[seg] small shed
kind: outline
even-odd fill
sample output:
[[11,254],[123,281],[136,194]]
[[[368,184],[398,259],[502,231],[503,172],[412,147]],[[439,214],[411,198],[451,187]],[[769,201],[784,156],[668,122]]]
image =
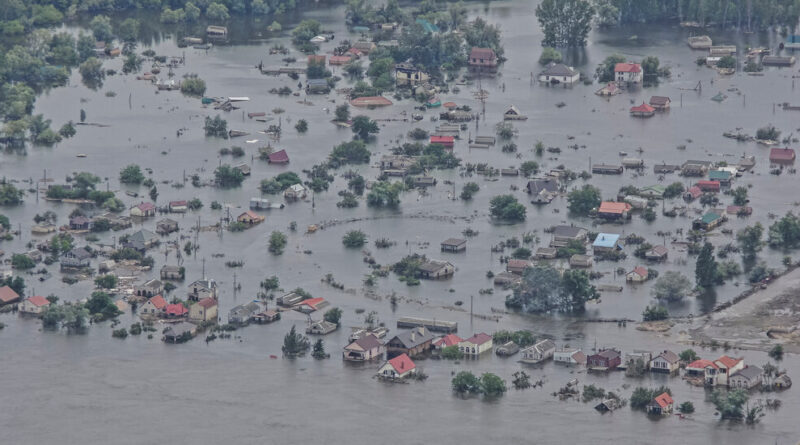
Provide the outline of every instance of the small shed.
[[287,164],[290,162],[288,154],[285,149],[284,149],[268,154],[268,162],[271,164]]
[[631,116],[636,117],[643,117],[641,118],[652,117],[655,113],[655,108],[643,102],[641,105],[632,107],[630,108],[630,112]]
[[652,96],[649,101],[649,105],[658,111],[664,111],[669,110],[671,102],[671,98],[664,96]]
[[467,240],[465,239],[449,238],[441,243],[441,252],[449,252],[453,253],[465,251],[467,246]]

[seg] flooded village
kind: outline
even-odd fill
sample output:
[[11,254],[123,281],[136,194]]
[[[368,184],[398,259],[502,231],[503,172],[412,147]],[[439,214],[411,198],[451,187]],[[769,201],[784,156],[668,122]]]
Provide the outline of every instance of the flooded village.
[[[470,443],[486,438],[507,442],[557,443],[568,436],[642,443],[651,435],[669,435],[685,443],[798,443],[796,388],[791,387],[800,367],[800,233],[795,162],[800,122],[798,9],[783,0],[750,13],[741,5],[714,4],[704,16],[692,1],[641,2],[567,0],[466,2],[296,2],[254,0],[242,2],[164,2],[160,7],[104,8],[85,1],[8,6],[3,24],[0,110],[3,114],[0,201],[2,280],[0,288],[0,391],[9,408],[0,411],[0,426],[8,443],[120,443],[156,441],[306,443],[317,440],[339,443],[395,442],[383,434],[402,428],[408,442]],[[370,412],[379,431],[355,431]]]

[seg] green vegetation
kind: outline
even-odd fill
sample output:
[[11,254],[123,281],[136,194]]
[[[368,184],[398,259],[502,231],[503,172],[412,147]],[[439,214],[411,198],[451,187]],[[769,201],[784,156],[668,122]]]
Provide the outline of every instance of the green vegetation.
[[650,306],[648,305],[643,312],[642,316],[644,321],[655,321],[666,320],[669,316],[667,308],[663,306],[658,305]]
[[313,346],[312,353],[312,357],[316,359],[324,359],[330,357],[325,351],[323,341],[322,339],[317,339]]
[[681,403],[678,407],[678,411],[682,413],[683,414],[690,414],[695,412],[695,408],[692,402],[690,401],[686,401]]
[[355,141],[344,142],[334,147],[329,157],[331,167],[335,168],[342,165],[353,164],[363,164],[369,162],[371,155],[364,142],[360,140],[353,140]]
[[474,182],[467,182],[463,187],[460,196],[461,200],[471,200],[474,194],[478,192],[480,188],[478,184]]
[[534,174],[538,173],[540,167],[537,161],[525,161],[520,166],[520,172],[524,177],[528,177]]
[[335,109],[335,121],[339,122],[343,122],[348,121],[350,117],[349,105],[346,103],[338,105]]
[[224,188],[239,187],[244,180],[244,176],[240,170],[229,165],[225,164],[216,168],[214,172],[215,180],[217,185]]
[[339,325],[342,314],[342,310],[336,307],[334,307],[325,312],[324,316],[324,320],[334,324]]
[[293,185],[302,183],[302,181],[296,173],[292,172],[284,172],[270,179],[261,180],[260,189],[263,193],[274,194],[281,192]]
[[28,270],[34,268],[36,264],[33,259],[28,256],[24,254],[13,254],[11,260],[12,268],[19,270]]
[[195,97],[202,97],[206,90],[206,85],[205,81],[196,75],[186,75],[181,83],[181,92],[185,95]]
[[396,208],[400,203],[399,193],[404,189],[403,182],[398,182],[379,181],[374,183],[370,191],[367,196],[367,205],[371,207],[383,207]]
[[697,285],[704,288],[712,287],[721,281],[719,276],[717,264],[713,252],[713,247],[710,243],[706,242],[701,249],[696,263],[695,276]]
[[368,116],[360,115],[353,118],[352,126],[351,129],[355,136],[363,140],[367,140],[371,135],[379,133],[380,130],[376,121],[371,119]]
[[773,223],[769,228],[767,242],[772,248],[778,248],[786,250],[800,248],[800,219],[793,212],[788,212],[785,216]]
[[688,278],[679,272],[675,271],[667,271],[658,278],[652,289],[652,293],[657,299],[672,302],[680,301],[692,290],[692,283]]
[[92,293],[90,298],[85,305],[85,307],[89,312],[93,320],[98,321],[108,320],[117,316],[122,313],[117,307],[109,294],[101,291],[97,291]]
[[367,238],[366,234],[359,230],[353,230],[346,233],[342,239],[344,246],[350,248],[358,248],[362,247],[366,244]]
[[273,231],[270,236],[269,240],[269,244],[268,251],[275,255],[280,255],[282,254],[287,243],[287,239],[286,235],[279,231]]
[[599,189],[591,185],[586,184],[580,188],[576,188],[570,191],[567,198],[569,211],[575,215],[580,216],[588,216],[592,210],[600,206],[601,202],[601,193]]
[[117,285],[117,279],[116,275],[110,274],[99,276],[94,280],[96,286],[100,288],[107,289],[114,289]]
[[498,376],[492,373],[483,373],[480,379],[481,391],[486,397],[501,397],[507,390],[506,384],[504,380]]
[[310,348],[310,344],[308,338],[301,334],[296,332],[295,326],[293,325],[289,333],[285,334],[282,350],[283,354],[289,357],[295,357],[304,354]]
[[449,360],[456,360],[460,359],[464,356],[457,345],[453,345],[442,348],[440,355],[441,358]]
[[757,254],[762,249],[763,245],[762,236],[764,231],[763,227],[760,223],[756,223],[755,225],[749,226],[738,232],[736,238],[742,253],[742,256],[745,261],[751,261],[756,258]]
[[699,359],[699,357],[696,352],[692,349],[687,349],[680,352],[679,357],[682,362],[687,363],[687,364]]
[[562,60],[562,55],[559,51],[554,48],[550,47],[544,47],[540,56],[538,63],[542,65],[547,65],[550,63],[560,63]]
[[480,394],[482,390],[481,385],[481,380],[472,373],[468,371],[461,371],[452,379],[451,384],[453,391],[461,395],[474,394]]
[[82,305],[78,304],[68,304],[60,305],[52,304],[47,307],[42,315],[42,324],[45,329],[54,329],[65,328],[70,332],[80,332],[84,330],[88,327],[88,321],[90,314],[88,310]]
[[763,127],[759,128],[756,133],[756,139],[763,140],[767,140],[776,141],[780,139],[781,132],[775,126],[770,125]]
[[681,196],[684,192],[685,189],[683,184],[680,182],[675,182],[665,187],[663,195],[664,199],[669,199]]
[[596,70],[596,74],[600,82],[612,82],[615,78],[615,74],[614,70],[617,63],[621,63],[626,62],[626,58],[619,54],[614,54],[605,58],[603,62],[599,64]]
[[213,118],[206,116],[204,123],[204,128],[206,136],[214,136],[219,137],[228,138],[227,121],[218,115]]
[[524,205],[519,203],[513,195],[500,195],[490,199],[490,215],[494,218],[498,220],[515,223],[525,221],[527,211]]
[[299,133],[306,133],[308,130],[308,122],[304,119],[300,119],[295,126],[296,131]]
[[16,188],[13,184],[7,183],[4,181],[0,185],[0,206],[18,205],[22,203],[23,191]]
[[662,386],[654,389],[651,389],[640,387],[635,388],[630,398],[630,405],[632,409],[639,410],[644,410],[649,402],[656,397],[666,392],[671,395],[671,391],[668,387]]
[[735,68],[736,66],[736,60],[733,56],[729,55],[725,55],[720,58],[716,64],[717,67],[726,69]]
[[720,415],[721,419],[740,420],[745,417],[744,406],[747,402],[749,398],[748,393],[742,389],[735,389],[731,390],[715,389],[711,396],[711,401],[715,406]]
[[585,46],[588,33],[591,29],[591,25],[594,14],[594,10],[591,3],[587,0],[544,0],[536,7],[536,15],[544,35],[542,45],[550,47],[581,47]]
[[590,284],[588,275],[585,271],[575,270],[567,270],[562,274],[550,264],[538,264],[524,270],[521,283],[515,287],[513,294],[508,296],[505,303],[507,307],[535,313],[551,312],[578,313],[584,310],[586,302],[598,298],[599,294],[594,286]]
[[124,184],[141,184],[145,179],[145,177],[141,170],[139,166],[135,164],[130,164],[122,169],[120,173],[120,182]]
[[523,348],[534,344],[536,339],[532,332],[527,330],[520,330],[511,332],[511,331],[502,330],[494,333],[493,336],[493,342],[498,345],[511,341]]
[[772,347],[768,353],[769,357],[777,361],[779,361],[783,359],[784,351],[784,349],[782,345],[779,344]]

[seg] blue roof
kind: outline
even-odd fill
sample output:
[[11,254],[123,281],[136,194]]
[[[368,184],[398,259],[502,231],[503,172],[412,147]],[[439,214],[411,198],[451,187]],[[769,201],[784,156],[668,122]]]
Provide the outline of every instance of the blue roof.
[[601,247],[612,248],[616,246],[619,240],[620,236],[621,235],[615,234],[599,233],[593,243],[593,247]]
[[420,24],[426,32],[431,33],[437,33],[439,32],[439,28],[435,25],[429,22],[428,20],[420,18],[416,18],[416,23]]

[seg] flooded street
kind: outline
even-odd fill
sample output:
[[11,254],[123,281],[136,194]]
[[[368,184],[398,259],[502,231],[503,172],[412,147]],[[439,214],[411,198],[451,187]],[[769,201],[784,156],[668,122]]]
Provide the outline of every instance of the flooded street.
[[[673,269],[693,278],[695,266],[674,230],[689,227],[697,214],[645,222],[638,214],[627,225],[597,224],[591,219],[567,218],[565,195],[542,207],[531,206],[524,177],[467,177],[457,169],[432,171],[439,184],[426,192],[406,191],[397,210],[374,210],[362,199],[358,208],[339,209],[337,191],[347,187],[343,172],[353,169],[372,181],[381,173],[375,164],[415,127],[433,131],[440,109],[432,109],[421,122],[381,121],[370,164],[340,168],[328,191],[265,214],[266,222],[243,232],[201,232],[197,255],[182,257],[187,279],[172,294],[183,297],[186,285],[205,274],[220,283],[219,312],[224,320],[232,307],[253,300],[263,279],[276,274],[285,291],[300,287],[344,310],[341,329],[323,338],[330,360],[280,359],[283,337],[292,325],[305,328],[306,316],[289,310],[278,323],[235,330],[232,338],[205,343],[201,337],[176,346],[142,336],[112,339],[110,323],[94,324],[84,336],[42,330],[40,321],[0,313],[0,431],[0,444],[252,443],[303,444],[319,442],[356,444],[393,443],[388,434],[402,434],[404,443],[556,443],[590,437],[645,444],[653,437],[669,437],[681,443],[790,444],[799,439],[797,388],[781,393],[754,393],[751,400],[775,397],[784,403],[754,426],[720,422],[704,388],[692,387],[679,378],[648,373],[642,380],[624,378],[624,373],[590,374],[553,364],[524,368],[544,387],[510,392],[497,401],[463,400],[451,392],[450,381],[455,371],[493,372],[509,382],[523,364],[487,353],[478,360],[419,360],[428,380],[390,386],[373,379],[378,364],[355,365],[340,360],[351,326],[362,326],[365,313],[372,311],[395,333],[397,317],[412,316],[459,322],[458,335],[523,328],[588,351],[595,347],[680,351],[687,348],[689,323],[679,324],[667,335],[572,318],[503,313],[506,291],[494,286],[485,273],[506,270],[491,248],[506,238],[534,231],[543,247],[551,241],[544,229],[557,224],[579,223],[590,231],[643,235],[650,243],[666,242],[670,260],[652,267],[662,273]],[[238,111],[218,112],[181,93],[161,91],[132,75],[111,75],[97,91],[87,89],[74,69],[69,86],[48,91],[35,106],[58,126],[86,111],[87,121],[108,126],[79,126],[77,135],[51,148],[29,146],[26,153],[3,152],[0,169],[7,179],[21,182],[46,176],[61,184],[73,172],[89,171],[104,177],[98,189],[118,190],[127,207],[147,200],[147,188],[119,184],[119,170],[131,163],[151,170],[159,192],[157,204],[200,198],[203,209],[175,216],[182,231],[167,238],[185,244],[191,226],[216,224],[226,212],[209,208],[213,200],[229,206],[233,218],[247,209],[249,198],[260,197],[259,181],[290,170],[299,174],[327,157],[334,145],[352,139],[351,130],[332,125],[333,109],[346,100],[341,95],[297,97],[269,94],[271,88],[297,88],[297,80],[262,75],[255,66],[279,67],[284,56],[267,54],[276,42],[290,47],[289,30],[302,19],[317,19],[339,39],[358,39],[344,27],[344,6],[304,12],[283,25],[282,37],[259,38],[266,25],[231,21],[232,43],[205,50],[177,47],[177,29],[147,23],[140,51],[151,47],[158,55],[186,56],[186,65],[175,70],[176,76],[197,72],[208,85],[206,96],[249,96]],[[636,60],[655,54],[673,73],[660,84],[607,99],[595,96],[598,84],[560,88],[531,83],[531,72],[538,75],[541,34],[534,13],[536,2],[466,3],[470,19],[479,16],[502,27],[506,61],[496,78],[480,79],[489,96],[479,123],[469,123],[469,135],[493,135],[507,107],[514,104],[530,119],[515,123],[519,156],[501,152],[501,143],[487,150],[469,148],[464,131],[453,152],[465,163],[486,163],[497,168],[518,167],[524,160],[537,160],[543,172],[561,165],[579,172],[594,163],[620,163],[620,150],[645,159],[645,170],[575,181],[570,188],[591,182],[611,199],[624,184],[641,187],[660,183],[651,166],[658,163],[681,164],[688,159],[735,162],[743,155],[754,155],[757,165],[734,183],[748,186],[752,217],[730,217],[725,226],[733,235],[716,231],[708,239],[718,246],[735,242],[735,232],[758,221],[768,227],[768,213],[780,216],[796,207],[797,176],[769,174],[768,148],[721,137],[738,128],[748,134],[769,123],[788,134],[800,132],[800,112],[775,108],[778,103],[800,104],[797,70],[767,68],[763,76],[723,76],[694,62],[699,55],[684,43],[689,31],[666,25],[591,31],[587,49],[570,53],[567,63],[590,76],[605,57],[616,52]],[[697,410],[690,420],[672,416],[654,420],[627,407],[602,415],[589,402],[561,401],[552,394],[574,377],[629,397],[634,387],[669,384],[676,402],[693,401]],[[449,261],[457,267],[453,278],[408,286],[391,273],[369,290],[361,282],[371,271],[360,250],[344,248],[341,236],[356,228],[369,235],[369,248],[378,264],[389,265],[414,252]],[[595,263],[593,270],[605,275],[592,283],[625,285],[622,293],[604,292],[600,302],[588,304],[585,318],[626,318],[639,321],[644,308],[655,301],[650,292],[653,281],[631,286],[615,269],[630,270],[641,263],[628,246],[626,261]],[[64,225],[74,205],[28,198],[23,205],[2,210],[14,225],[22,223],[22,236],[3,243],[6,257],[44,239],[26,229],[36,215],[52,209]],[[703,296],[669,306],[671,316],[698,316],[737,296],[748,286],[745,274]],[[47,280],[26,276],[26,295],[57,295],[64,301],[79,301],[95,289],[92,279],[67,286],[53,265]],[[240,188],[173,186],[194,174],[210,181],[217,165],[247,162],[253,171]],[[489,220],[489,199],[505,192],[513,194],[527,207],[527,222],[504,226]],[[269,141],[259,130],[280,121],[284,132],[271,146],[288,151],[290,164],[274,166],[258,159],[258,148]],[[649,119],[631,119],[628,109],[655,95],[672,97],[672,110]],[[377,119],[409,118],[418,102],[393,99],[393,106],[350,111]],[[723,32],[712,39],[740,46],[776,47],[780,37],[770,33],[743,35]],[[230,129],[248,131],[250,136],[226,140],[204,136],[203,119],[220,113]],[[769,360],[765,352],[693,347],[705,359],[727,354],[761,366]],[[475,230],[465,253],[441,254],[439,242]],[[139,279],[156,278],[163,264],[178,264],[174,249],[165,255],[164,242],[152,253],[157,265]],[[473,84],[441,98],[481,110]],[[286,253],[277,257],[266,250],[273,229],[288,234]],[[481,187],[472,202],[450,199],[469,180]],[[800,379],[800,357],[789,353],[779,366]],[[760,257],[780,271],[784,253],[765,248]],[[536,157],[533,150],[537,140],[562,152]],[[245,149],[245,157],[220,156],[219,149],[236,145]],[[101,244],[117,243],[122,232],[98,233]],[[389,249],[376,249],[372,243],[383,237],[398,243]],[[245,117],[249,112],[267,112],[268,125]],[[693,178],[668,175],[661,184],[694,182]],[[341,291],[321,281],[328,273],[346,288]],[[293,127],[300,118],[309,123],[308,133],[299,135]],[[139,319],[129,312],[118,318],[125,327]],[[153,231],[158,217],[133,224]],[[121,69],[122,59],[107,60],[103,67]],[[325,229],[307,235],[306,226],[325,223]],[[720,104],[710,99],[721,91],[729,97]],[[228,269],[224,262],[240,260],[244,267]],[[330,53],[335,43],[323,43],[321,53]],[[396,306],[389,302],[391,293],[401,298]],[[703,91],[690,91],[700,80]],[[280,203],[282,196],[263,196]]]

